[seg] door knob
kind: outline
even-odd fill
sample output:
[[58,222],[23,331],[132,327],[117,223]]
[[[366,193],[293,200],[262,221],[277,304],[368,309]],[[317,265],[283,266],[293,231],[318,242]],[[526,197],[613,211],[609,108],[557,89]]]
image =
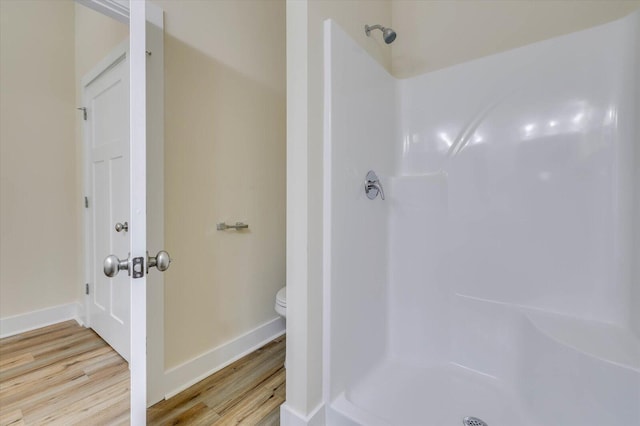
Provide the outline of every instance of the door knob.
[[122,270],[127,270],[130,274],[129,269],[129,256],[124,260],[120,260],[117,256],[113,255],[109,255],[104,259],[103,269],[106,276],[111,277],[116,276],[118,272]]
[[128,230],[128,222],[125,221],[124,223],[116,223],[115,228],[116,232],[120,232],[124,230],[126,233]]
[[163,250],[158,252],[155,257],[150,257],[147,251],[147,267],[146,269],[148,274],[150,268],[155,267],[161,272],[165,271],[170,267],[171,259],[169,253]]

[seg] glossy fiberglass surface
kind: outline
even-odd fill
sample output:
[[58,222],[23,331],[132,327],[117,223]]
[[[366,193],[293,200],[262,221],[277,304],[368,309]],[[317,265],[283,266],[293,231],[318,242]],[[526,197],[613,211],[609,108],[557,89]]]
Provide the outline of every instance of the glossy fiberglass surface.
[[[638,255],[637,227],[640,113],[640,12],[619,21],[406,80],[397,80],[387,74],[331,21],[325,26],[325,270],[325,395],[328,419],[337,424],[415,424],[427,408],[433,424],[458,424],[465,415],[477,416],[492,424],[554,425],[591,424],[632,424],[640,422],[640,315],[633,305],[640,303],[634,258]],[[375,170],[385,188],[386,201],[366,199],[361,182],[369,169]]]

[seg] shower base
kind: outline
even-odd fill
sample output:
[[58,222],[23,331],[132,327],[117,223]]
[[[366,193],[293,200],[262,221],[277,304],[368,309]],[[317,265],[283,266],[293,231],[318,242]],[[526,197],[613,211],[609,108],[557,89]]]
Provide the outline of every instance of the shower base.
[[381,418],[380,424],[401,425],[462,425],[463,419],[469,416],[480,418],[489,426],[508,425],[533,426],[535,424],[522,409],[520,402],[499,380],[473,371],[455,364],[449,364],[438,367],[422,368],[392,361],[388,361],[381,364],[362,381],[344,396],[345,400]]
[[331,425],[461,426],[465,417],[481,418],[488,426],[516,425],[521,426],[590,426],[640,424],[640,342],[630,330],[620,326],[464,296],[454,303],[447,342],[442,344],[442,356],[445,361],[420,364],[413,359],[386,357],[334,399],[327,411],[327,419]]

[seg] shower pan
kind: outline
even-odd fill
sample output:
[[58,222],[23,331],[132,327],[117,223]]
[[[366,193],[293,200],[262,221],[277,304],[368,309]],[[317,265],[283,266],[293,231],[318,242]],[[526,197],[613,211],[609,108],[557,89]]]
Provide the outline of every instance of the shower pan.
[[[640,31],[639,11],[622,20],[408,79],[394,79],[331,20],[325,23],[324,246],[324,394],[326,423],[332,425],[488,425],[551,426],[640,424]],[[361,181],[370,169],[376,172],[375,182],[384,182],[385,198],[369,199]]]

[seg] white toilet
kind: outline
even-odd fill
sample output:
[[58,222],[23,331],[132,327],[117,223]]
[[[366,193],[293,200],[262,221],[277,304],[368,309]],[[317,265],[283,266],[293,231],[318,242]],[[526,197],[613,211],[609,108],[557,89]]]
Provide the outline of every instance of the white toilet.
[[283,287],[278,291],[276,295],[275,306],[275,311],[281,316],[286,319],[286,287],[287,286]]
[[[275,303],[275,310],[282,318],[286,320],[286,286],[280,289],[277,293]],[[286,358],[285,356],[284,365],[286,369],[287,363]]]

